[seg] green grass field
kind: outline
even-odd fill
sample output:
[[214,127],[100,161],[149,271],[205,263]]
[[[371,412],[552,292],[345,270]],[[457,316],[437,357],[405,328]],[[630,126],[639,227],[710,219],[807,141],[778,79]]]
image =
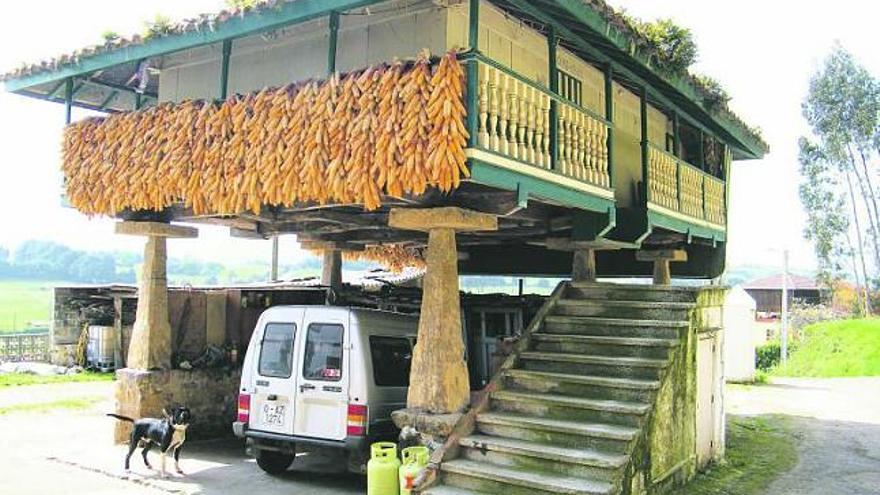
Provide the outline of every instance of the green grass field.
[[880,376],[880,319],[856,319],[818,323],[804,328],[803,340],[798,346],[796,351],[790,355],[788,364],[784,367],[779,366],[770,373],[775,376],[804,377],[833,377]]
[[21,331],[27,327],[28,322],[35,322],[46,323],[50,321],[52,312],[51,304],[54,287],[63,282],[41,281],[0,280],[0,333],[10,333],[16,331]]
[[16,386],[38,385],[45,384],[79,382],[106,381],[112,381],[115,376],[113,373],[100,373],[88,371],[69,375],[37,375],[22,373],[12,373],[0,374],[0,388]]

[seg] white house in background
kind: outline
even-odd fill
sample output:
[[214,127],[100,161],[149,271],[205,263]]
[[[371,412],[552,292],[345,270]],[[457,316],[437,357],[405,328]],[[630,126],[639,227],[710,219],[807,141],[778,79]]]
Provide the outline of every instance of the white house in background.
[[756,301],[742,287],[738,286],[728,291],[723,309],[723,326],[724,330],[723,343],[724,377],[727,382],[752,381],[755,376],[755,356],[756,358],[754,331],[755,331]]

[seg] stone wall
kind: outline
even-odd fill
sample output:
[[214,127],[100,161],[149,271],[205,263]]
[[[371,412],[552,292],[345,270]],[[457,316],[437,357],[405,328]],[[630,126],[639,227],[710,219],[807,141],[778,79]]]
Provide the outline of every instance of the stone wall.
[[[116,371],[116,413],[134,418],[151,417],[161,417],[163,408],[168,409],[178,405],[185,405],[193,412],[194,420],[187,434],[188,439],[206,439],[231,435],[231,423],[235,420],[237,409],[237,396],[242,370],[210,369],[158,371],[135,370],[127,368]],[[120,421],[116,424],[114,437],[117,442],[127,442],[131,431],[129,423]]]
[[[645,436],[639,440],[632,454],[631,470],[627,475],[624,493],[631,495],[666,493],[689,482],[699,469],[697,436],[698,404],[698,346],[702,333],[718,331],[722,323],[721,310],[727,289],[718,287],[709,287],[697,290],[696,305],[690,316],[690,326],[681,334],[672,362],[661,380],[661,385],[649,418]],[[716,458],[723,453],[722,402],[720,393],[721,379],[719,372],[715,403],[700,406],[714,408],[717,422],[713,438],[712,457]]]

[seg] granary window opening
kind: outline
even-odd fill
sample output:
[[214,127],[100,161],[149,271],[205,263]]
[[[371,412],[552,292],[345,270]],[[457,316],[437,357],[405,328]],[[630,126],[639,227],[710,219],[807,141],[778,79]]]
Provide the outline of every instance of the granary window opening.
[[[723,180],[725,176],[724,171],[724,157],[725,153],[724,144],[713,137],[691,126],[682,124],[679,131],[679,143],[680,158],[710,175]],[[672,137],[667,137],[667,149],[672,148]]]
[[558,70],[559,95],[571,102],[581,107],[583,103],[583,84],[581,80],[574,76],[562,70]]

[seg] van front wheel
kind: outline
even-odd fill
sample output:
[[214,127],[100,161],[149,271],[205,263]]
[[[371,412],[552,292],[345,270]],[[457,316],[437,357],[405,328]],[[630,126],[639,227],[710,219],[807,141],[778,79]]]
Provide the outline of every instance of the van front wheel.
[[273,475],[278,475],[284,473],[291,465],[296,455],[273,451],[263,450],[258,450],[256,454],[256,462],[261,469],[268,474]]

